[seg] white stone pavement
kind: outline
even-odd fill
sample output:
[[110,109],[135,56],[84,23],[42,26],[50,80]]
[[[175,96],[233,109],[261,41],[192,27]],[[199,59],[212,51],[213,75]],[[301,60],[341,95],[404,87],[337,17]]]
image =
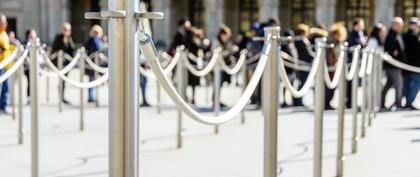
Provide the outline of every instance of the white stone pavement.
[[[168,97],[163,96],[163,114],[157,114],[155,107],[141,109],[140,115],[141,125],[140,134],[141,140],[140,177],[262,177],[263,119],[261,112],[257,110],[246,110],[246,125],[241,125],[239,118],[221,126],[220,135],[213,135],[213,127],[199,124],[185,117],[184,149],[175,149],[176,109]],[[107,177],[108,126],[106,86],[100,89],[102,107],[96,108],[91,104],[86,107],[86,129],[83,133],[78,130],[79,112],[78,108],[79,90],[68,86],[66,96],[74,105],[65,107],[63,113],[59,113],[56,104],[56,80],[51,80],[51,100],[46,103],[45,78],[41,78],[40,139],[40,164],[42,177]],[[373,127],[368,129],[366,138],[361,140],[358,154],[350,154],[351,117],[350,111],[346,114],[345,177],[420,177],[420,111],[407,112],[381,113],[374,121]],[[312,177],[313,113],[302,108],[296,109],[279,109],[278,142],[279,176],[290,177]],[[29,107],[25,105],[24,112],[25,129],[26,131],[24,145],[17,145],[17,122],[8,117],[0,117],[0,177],[30,177],[30,128]],[[335,165],[337,120],[335,111],[325,112],[324,132],[324,176],[331,177],[335,175]],[[222,100],[231,105],[240,97],[239,88],[228,87],[222,91]],[[198,107],[209,107],[210,103],[206,103],[205,89],[201,88],[197,91]],[[155,104],[156,86],[154,81],[149,81],[149,101]],[[307,95],[305,101],[310,102],[312,97]],[[77,72],[70,74],[77,78]]]

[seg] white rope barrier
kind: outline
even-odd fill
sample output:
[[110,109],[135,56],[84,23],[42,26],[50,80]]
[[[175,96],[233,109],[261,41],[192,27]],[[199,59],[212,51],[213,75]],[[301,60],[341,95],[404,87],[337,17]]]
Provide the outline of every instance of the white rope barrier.
[[368,56],[367,64],[366,68],[367,66],[366,70],[366,74],[369,75],[372,73],[373,67],[374,51],[375,50],[370,50]]
[[[75,57],[71,60],[69,64],[66,65],[63,69],[59,70],[59,73],[63,75],[64,75],[71,71],[76,66],[78,62],[81,57],[81,53],[79,52],[77,52]],[[53,72],[46,71],[40,68],[39,70],[41,74],[47,77],[53,78],[51,77],[57,77],[57,73]],[[47,61],[47,60],[51,62],[50,58],[45,54],[47,53],[41,50],[41,62],[39,63],[47,63],[43,61]]]
[[[171,59],[169,64],[164,68],[164,72],[167,74],[169,74],[176,66],[178,62],[181,57],[181,54],[184,49],[183,48],[179,48],[181,49],[178,49],[174,57],[172,58]],[[163,51],[162,56],[166,55],[170,56],[164,52]]]
[[364,77],[366,73],[367,64],[367,60],[368,54],[366,49],[365,48],[362,52],[361,66],[360,67],[358,75],[360,78]]
[[104,73],[108,72],[108,68],[102,67],[98,65],[94,62],[92,61],[90,57],[86,57],[84,58],[87,64],[94,70],[100,73]]
[[345,53],[344,46],[341,46],[337,64],[336,65],[336,69],[334,73],[334,76],[332,80],[331,79],[329,75],[327,63],[325,62],[324,61],[324,66],[325,70],[324,75],[325,84],[329,89],[333,89],[337,87],[339,82],[339,77],[340,79],[342,69],[344,69],[344,59]]
[[[231,120],[238,115],[241,111],[247,104],[258,84],[264,71],[268,58],[267,54],[271,48],[271,39],[263,50],[263,54],[262,54],[256,69],[249,83],[244,92],[235,105],[229,110],[225,113],[221,115],[217,116],[209,116],[203,115],[194,110],[191,106],[188,105],[177,92],[172,83],[165,75],[163,70],[159,63],[153,55],[157,55],[155,52],[149,51],[151,47],[142,45],[140,47],[144,54],[145,49],[150,56],[145,56],[148,60],[151,66],[151,68],[157,79],[169,96],[183,112],[193,119],[197,121],[206,124],[213,125],[217,125]],[[149,43],[148,45],[154,45]]]
[[280,69],[279,74],[280,72],[280,77],[282,80],[287,89],[294,97],[299,98],[304,96],[310,89],[314,82],[317,71],[317,69],[320,63],[321,59],[321,51],[320,46],[318,46],[319,50],[316,51],[316,53],[311,70],[310,70],[306,81],[302,86],[300,90],[295,89],[291,83],[291,82],[287,76],[283,59],[281,58],[279,59]]
[[84,82],[79,82],[73,81],[63,74],[61,73],[59,69],[55,67],[53,63],[51,61],[44,57],[44,60],[49,67],[63,80],[73,86],[79,88],[93,88],[103,84],[104,83],[108,80],[109,73],[108,71],[102,76],[94,81],[88,82],[82,83]]
[[29,50],[25,49],[23,52],[22,56],[18,58],[14,64],[8,69],[7,69],[5,73],[3,73],[0,77],[0,83],[2,83],[14,74],[23,64],[29,52]]
[[212,71],[213,71],[214,66],[219,62],[217,61],[221,58],[220,54],[222,49],[221,48],[217,48],[214,52],[212,57],[206,67],[201,70],[197,70],[189,61],[188,58],[183,58],[184,60],[185,65],[188,70],[194,75],[198,77],[203,77]]
[[220,64],[222,69],[228,74],[230,75],[234,75],[238,73],[241,69],[242,67],[245,63],[246,59],[246,55],[247,51],[245,49],[243,52],[242,50],[239,58],[235,66],[231,68],[229,67],[223,59],[220,60]]
[[381,58],[388,63],[398,68],[408,71],[416,73],[420,73],[420,67],[417,67],[406,64],[399,61],[393,58],[388,54],[387,53],[383,53]]
[[358,62],[360,54],[360,50],[361,48],[362,47],[359,46],[355,47],[353,51],[352,62],[349,72],[346,68],[345,73],[346,73],[345,76],[346,80],[351,81],[349,80],[353,80],[353,79],[356,74],[356,71],[358,66]]
[[259,59],[261,54],[259,53],[253,56],[247,60],[246,64],[251,64],[257,62]]
[[12,62],[15,59],[19,49],[19,47],[16,47],[9,55],[0,62],[0,69],[2,69]]

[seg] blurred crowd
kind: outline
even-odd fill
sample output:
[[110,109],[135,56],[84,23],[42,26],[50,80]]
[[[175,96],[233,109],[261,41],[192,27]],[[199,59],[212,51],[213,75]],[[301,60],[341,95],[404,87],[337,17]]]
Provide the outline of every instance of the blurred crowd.
[[[402,18],[398,17],[394,17],[391,24],[388,29],[384,24],[378,23],[373,25],[372,29],[366,29],[364,19],[360,18],[355,18],[349,30],[342,22],[338,22],[332,25],[328,28],[323,25],[319,25],[311,27],[306,24],[297,24],[294,29],[284,30],[282,35],[292,37],[292,41],[283,43],[281,46],[283,52],[304,63],[311,64],[314,58],[314,46],[316,38],[327,37],[327,43],[338,44],[342,44],[346,43],[350,47],[358,45],[364,48],[368,47],[377,51],[383,51],[387,53],[396,60],[416,67],[420,67],[420,39],[419,35],[420,23],[418,18],[410,18],[406,26]],[[210,58],[206,53],[211,52],[220,46],[223,50],[223,58],[227,64],[235,63],[242,49],[247,49],[248,60],[250,60],[261,52],[264,43],[258,40],[253,40],[254,37],[260,37],[264,36],[264,28],[271,26],[282,26],[277,19],[273,18],[265,22],[260,22],[252,23],[248,31],[238,33],[236,38],[232,40],[232,31],[225,25],[221,23],[218,35],[215,39],[207,39],[204,30],[193,26],[189,20],[185,18],[179,21],[178,28],[170,46],[167,50],[168,54],[174,55],[176,48],[182,45],[190,52],[196,55],[200,55],[209,60]],[[415,99],[420,88],[420,74],[406,71],[384,62],[384,78],[380,80],[382,84],[381,110],[412,109],[417,109],[413,105]],[[287,67],[288,77],[292,80],[297,81],[299,87],[306,82],[308,75],[308,71],[298,71]],[[337,62],[340,49],[338,47],[326,49],[326,63],[330,66],[335,66]],[[188,83],[193,89],[192,96],[189,98],[191,103],[194,104],[194,89],[199,83],[199,78],[189,73],[189,79]],[[334,89],[326,89],[325,98],[326,96],[325,109],[334,109],[331,104],[335,91]],[[261,90],[259,86],[251,98],[250,103],[260,106],[261,102]],[[247,76],[243,82],[248,82],[255,68],[257,60],[248,62],[247,69]],[[284,101],[281,106],[283,107],[296,106],[303,106],[302,98],[294,98],[291,103]],[[391,88],[395,89],[393,104],[386,106],[386,96]],[[346,103],[347,107],[351,107],[351,82],[347,82],[347,86]],[[221,77],[222,83],[230,83],[232,77],[221,70]],[[330,78],[334,77],[335,70],[329,70]],[[350,51],[348,59],[350,63],[353,55]],[[285,98],[285,91],[280,95]],[[222,102],[220,106],[225,107]],[[406,104],[402,104],[404,99]]]
[[[81,46],[76,46],[72,38],[71,27],[70,23],[64,23],[61,28],[61,32],[57,34],[53,41],[51,46],[43,46],[48,53],[52,54],[61,51],[66,55],[73,57],[76,55],[78,47],[84,47],[88,55],[99,52],[105,53],[106,55],[108,46],[107,37],[103,35],[103,29],[98,25],[93,25],[90,30],[88,40]],[[7,33],[7,17],[0,13],[0,62],[6,58],[17,46],[24,45],[24,46],[37,39],[37,32],[33,29],[28,29],[25,33],[25,38],[21,43],[16,37],[15,33],[11,31]],[[8,114],[6,108],[8,101],[9,84],[10,81],[7,80],[0,84],[0,114]],[[30,91],[29,87],[30,83],[29,74],[29,65],[26,61],[24,64],[24,74],[27,79],[27,88],[26,90],[28,98],[28,105],[30,102]],[[88,102],[95,102],[94,88],[88,88]],[[66,66],[70,61],[63,58],[62,63],[58,63],[58,59],[54,59],[53,62],[57,67]],[[85,73],[88,77],[90,81],[94,80],[94,72],[92,69],[86,68]],[[63,85],[61,93],[65,104],[71,104],[64,96],[65,90],[65,82],[61,81]],[[13,64],[11,63],[5,67],[0,69],[0,76]]]
[[[408,24],[399,17],[394,17],[391,24],[388,28],[380,23],[376,24],[370,29],[366,29],[364,19],[356,18],[349,29],[343,23],[339,22],[328,27],[321,25],[311,27],[306,24],[297,24],[294,29],[284,30],[282,36],[290,36],[293,40],[281,44],[282,51],[301,62],[310,64],[313,62],[315,50],[314,45],[317,38],[326,37],[328,43],[338,44],[347,43],[349,47],[359,45],[363,48],[367,47],[385,52],[397,60],[416,67],[420,67],[420,41],[419,32],[420,20],[414,17],[409,19]],[[178,27],[169,47],[164,49],[169,55],[174,56],[178,47],[182,45],[191,53],[208,61],[211,57],[211,53],[218,48],[222,48],[222,57],[226,64],[231,65],[236,63],[242,50],[247,49],[247,61],[246,77],[242,78],[246,84],[252,75],[258,60],[253,60],[261,52],[264,42],[252,38],[264,36],[264,27],[281,26],[280,21],[273,17],[265,22],[258,22],[252,23],[247,31],[238,32],[232,40],[232,32],[228,26],[221,24],[217,35],[214,39],[208,39],[204,30],[193,26],[186,17],[178,21]],[[416,109],[413,104],[420,87],[420,74],[406,71],[384,62],[384,73],[381,103],[384,110],[393,109]],[[61,31],[55,38],[51,46],[45,49],[51,53],[62,51],[73,58],[78,50],[71,36],[71,27],[70,23],[64,23]],[[0,62],[10,54],[19,43],[15,36],[14,32],[7,33],[7,16],[0,14]],[[90,38],[83,44],[88,55],[98,52],[107,53],[108,44],[107,37],[103,35],[103,29],[98,25],[93,25],[90,30]],[[309,72],[287,68],[288,77],[300,87],[305,83]],[[8,81],[1,83],[0,90],[0,114],[7,114],[6,109],[7,101]],[[188,84],[192,89],[192,94],[188,99],[191,104],[195,104],[195,88],[200,85],[200,78],[188,72]],[[327,48],[326,53],[326,63],[330,66],[334,66],[337,62],[340,49],[336,48]],[[141,106],[149,106],[146,97],[147,77],[140,75],[142,96]],[[216,87],[220,87],[224,84],[231,84],[233,79],[238,81],[238,76],[231,76],[221,70],[221,84]],[[261,103],[261,89],[259,85],[249,103],[259,107]],[[334,109],[330,104],[335,92],[333,89],[326,89],[325,109]],[[301,99],[295,98],[291,101],[284,101],[281,105],[282,107],[297,106],[304,106]],[[24,45],[37,37],[37,33],[33,28],[26,31],[26,37],[23,41]],[[393,105],[386,105],[386,96],[392,87],[395,91],[395,97]],[[351,107],[351,82],[347,82],[346,106]],[[88,102],[95,102],[95,97],[93,88],[88,90]],[[90,81],[94,79],[93,69],[85,69]],[[62,63],[57,63],[57,59],[54,64],[64,66],[69,63],[66,59]],[[205,79],[211,84],[214,76],[210,75]],[[64,80],[62,93],[64,103],[69,103],[64,96]],[[25,74],[29,79],[29,70],[26,63]],[[0,75],[7,70],[8,67],[0,69]],[[334,77],[334,69],[329,72],[330,77]],[[141,62],[142,67],[147,67],[147,62]],[[225,103],[221,103],[220,107],[226,107]],[[26,94],[30,97],[29,87]],[[285,92],[281,92],[281,96],[285,97]],[[191,63],[198,65],[195,61],[191,60]],[[351,60],[352,56],[347,58]]]

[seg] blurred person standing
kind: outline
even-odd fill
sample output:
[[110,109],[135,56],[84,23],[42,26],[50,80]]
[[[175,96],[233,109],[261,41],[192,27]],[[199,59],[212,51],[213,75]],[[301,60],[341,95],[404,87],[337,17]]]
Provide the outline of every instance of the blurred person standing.
[[[391,27],[386,37],[384,44],[384,51],[389,54],[392,58],[404,63],[406,62],[405,47],[402,37],[401,33],[403,32],[404,27],[404,23],[402,17],[394,17],[392,20]],[[382,108],[386,108],[385,105],[385,101],[386,95],[390,88],[394,88],[396,92],[395,97],[395,102],[390,108],[396,106],[396,108],[402,108],[401,102],[403,95],[403,77],[402,70],[388,63],[384,63],[385,74],[387,78],[387,80],[382,92],[381,101],[382,99]]]
[[[327,43],[331,43],[335,45],[337,47],[331,48],[327,48],[326,51],[326,62],[328,66],[335,66],[338,60],[338,57],[341,49],[336,45],[341,44],[345,42],[347,38],[347,31],[343,23],[335,23],[330,27],[329,31],[329,35],[327,39]],[[325,91],[325,109],[327,110],[331,110],[333,109],[330,103],[333,98],[334,94],[334,89],[328,89],[326,86]],[[331,71],[329,71],[329,77],[333,78],[335,73],[335,70]]]
[[[363,19],[361,18],[355,18],[352,24],[352,30],[348,33],[347,44],[348,42],[348,47],[351,47],[359,45],[363,48],[366,46],[367,42],[367,38],[366,38],[364,33],[365,27],[365,23]],[[351,102],[351,98],[352,92],[351,94],[352,86],[352,81],[347,81],[346,85],[346,97],[345,99],[347,108],[350,108],[352,104]],[[349,62],[351,62],[353,58],[352,52],[349,52],[347,60]]]
[[[7,31],[6,33],[8,23],[7,22],[7,18],[4,14],[0,14],[0,62],[2,61],[14,50],[15,46],[11,45]],[[0,87],[1,91],[0,92],[0,115],[3,115],[8,114],[6,110],[8,95],[8,87],[9,83],[7,78],[4,82],[0,83]],[[11,63],[9,63],[5,68],[1,68],[0,71],[0,75],[3,75],[6,71],[11,65]]]
[[[52,53],[57,52],[61,50],[65,53],[73,57],[76,50],[76,47],[71,36],[71,25],[68,23],[64,23],[62,26],[62,32],[56,36],[53,42],[52,49]],[[64,98],[65,87],[65,82],[61,81],[63,85],[61,93],[63,99],[63,103],[67,104],[71,103]],[[68,61],[64,59],[63,62],[63,66],[67,65],[69,63]],[[57,60],[53,60],[56,62],[52,62],[57,66]]]
[[[219,47],[222,49],[221,56],[227,65],[231,65],[230,58],[230,57],[233,52],[231,51],[232,47],[232,43],[230,41],[231,36],[231,32],[230,28],[223,24],[220,27],[217,37],[212,43],[212,49],[213,53]],[[225,82],[229,83],[231,82],[230,75],[223,71],[219,71],[221,72],[220,78],[221,82],[220,85],[215,85],[215,87],[217,87],[221,88],[222,86]],[[220,103],[221,108],[222,107],[226,107],[226,105],[222,103]],[[213,107],[215,107],[215,103],[213,103]],[[213,92],[213,98],[214,96],[214,90]],[[221,95],[220,93],[219,96]]]
[[[103,35],[103,29],[98,25],[93,25],[90,30],[89,34],[90,36],[88,40],[85,44],[85,48],[88,55],[89,56],[92,54],[96,53],[98,54],[102,47],[102,41],[101,39]],[[85,73],[88,77],[90,82],[91,81],[95,80],[95,74],[94,70],[90,68],[86,68],[85,71]],[[88,88],[88,102],[95,102],[94,93],[94,88]]]
[[[419,28],[420,23],[418,18],[414,17],[409,19],[409,25],[408,30],[403,36],[403,38],[406,49],[407,64],[417,67],[420,67],[420,39],[419,35],[420,27]],[[407,81],[405,80],[404,88],[406,89],[406,103],[405,107],[411,109],[417,109],[412,105],[420,88],[420,73],[407,72]]]
[[[309,31],[310,29],[308,25],[304,24],[298,24],[296,28],[297,35],[295,38],[295,42],[294,42],[296,49],[298,57],[297,58],[302,61],[308,63],[312,63],[313,61],[313,56],[310,54],[313,53],[311,45],[311,43],[309,40]],[[298,71],[297,70],[299,82],[300,80],[299,89],[300,89],[306,81],[309,73],[308,71]],[[300,99],[296,99],[297,103],[294,105],[303,106],[302,99],[303,98],[298,98]]]

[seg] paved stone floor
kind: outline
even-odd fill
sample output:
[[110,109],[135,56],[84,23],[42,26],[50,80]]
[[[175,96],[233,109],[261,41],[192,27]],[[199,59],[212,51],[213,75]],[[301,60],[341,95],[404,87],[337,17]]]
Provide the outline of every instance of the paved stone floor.
[[[162,94],[163,111],[159,115],[154,107],[140,109],[141,134],[140,177],[262,177],[263,129],[263,117],[260,111],[249,108],[246,112],[246,125],[241,125],[238,118],[220,127],[220,134],[214,135],[212,126],[202,125],[184,117],[184,148],[175,149],[176,117],[176,109],[168,97]],[[46,102],[46,89],[45,78],[41,78],[40,87],[41,92],[40,123],[40,169],[42,177],[107,177],[108,151],[107,86],[99,88],[101,104],[99,108],[88,104],[86,112],[86,129],[83,133],[78,130],[79,122],[79,90],[68,86],[66,97],[74,104],[65,106],[63,112],[59,114],[56,102],[56,80],[52,78],[50,88],[50,101]],[[350,112],[346,112],[345,133],[346,140],[345,149],[346,158],[345,165],[345,176],[352,177],[420,177],[420,111],[381,113],[373,122],[373,126],[367,130],[367,137],[361,140],[358,154],[350,154],[351,116]],[[279,176],[290,177],[312,177],[313,125],[313,111],[301,108],[279,109],[278,138],[278,162]],[[17,145],[17,121],[8,116],[0,118],[0,177],[30,177],[30,128],[29,106],[24,107],[25,141],[23,145]],[[327,111],[325,115],[323,176],[330,177],[335,176],[335,166],[337,119],[335,111]],[[198,108],[206,114],[212,114],[208,111],[210,94],[206,94],[206,89],[200,88],[197,92]],[[240,88],[229,87],[222,90],[222,101],[232,105],[240,95]],[[149,81],[149,100],[153,105],[156,101],[156,82]],[[310,104],[312,96],[308,95],[305,99],[306,104]],[[71,74],[77,79],[77,73]]]

